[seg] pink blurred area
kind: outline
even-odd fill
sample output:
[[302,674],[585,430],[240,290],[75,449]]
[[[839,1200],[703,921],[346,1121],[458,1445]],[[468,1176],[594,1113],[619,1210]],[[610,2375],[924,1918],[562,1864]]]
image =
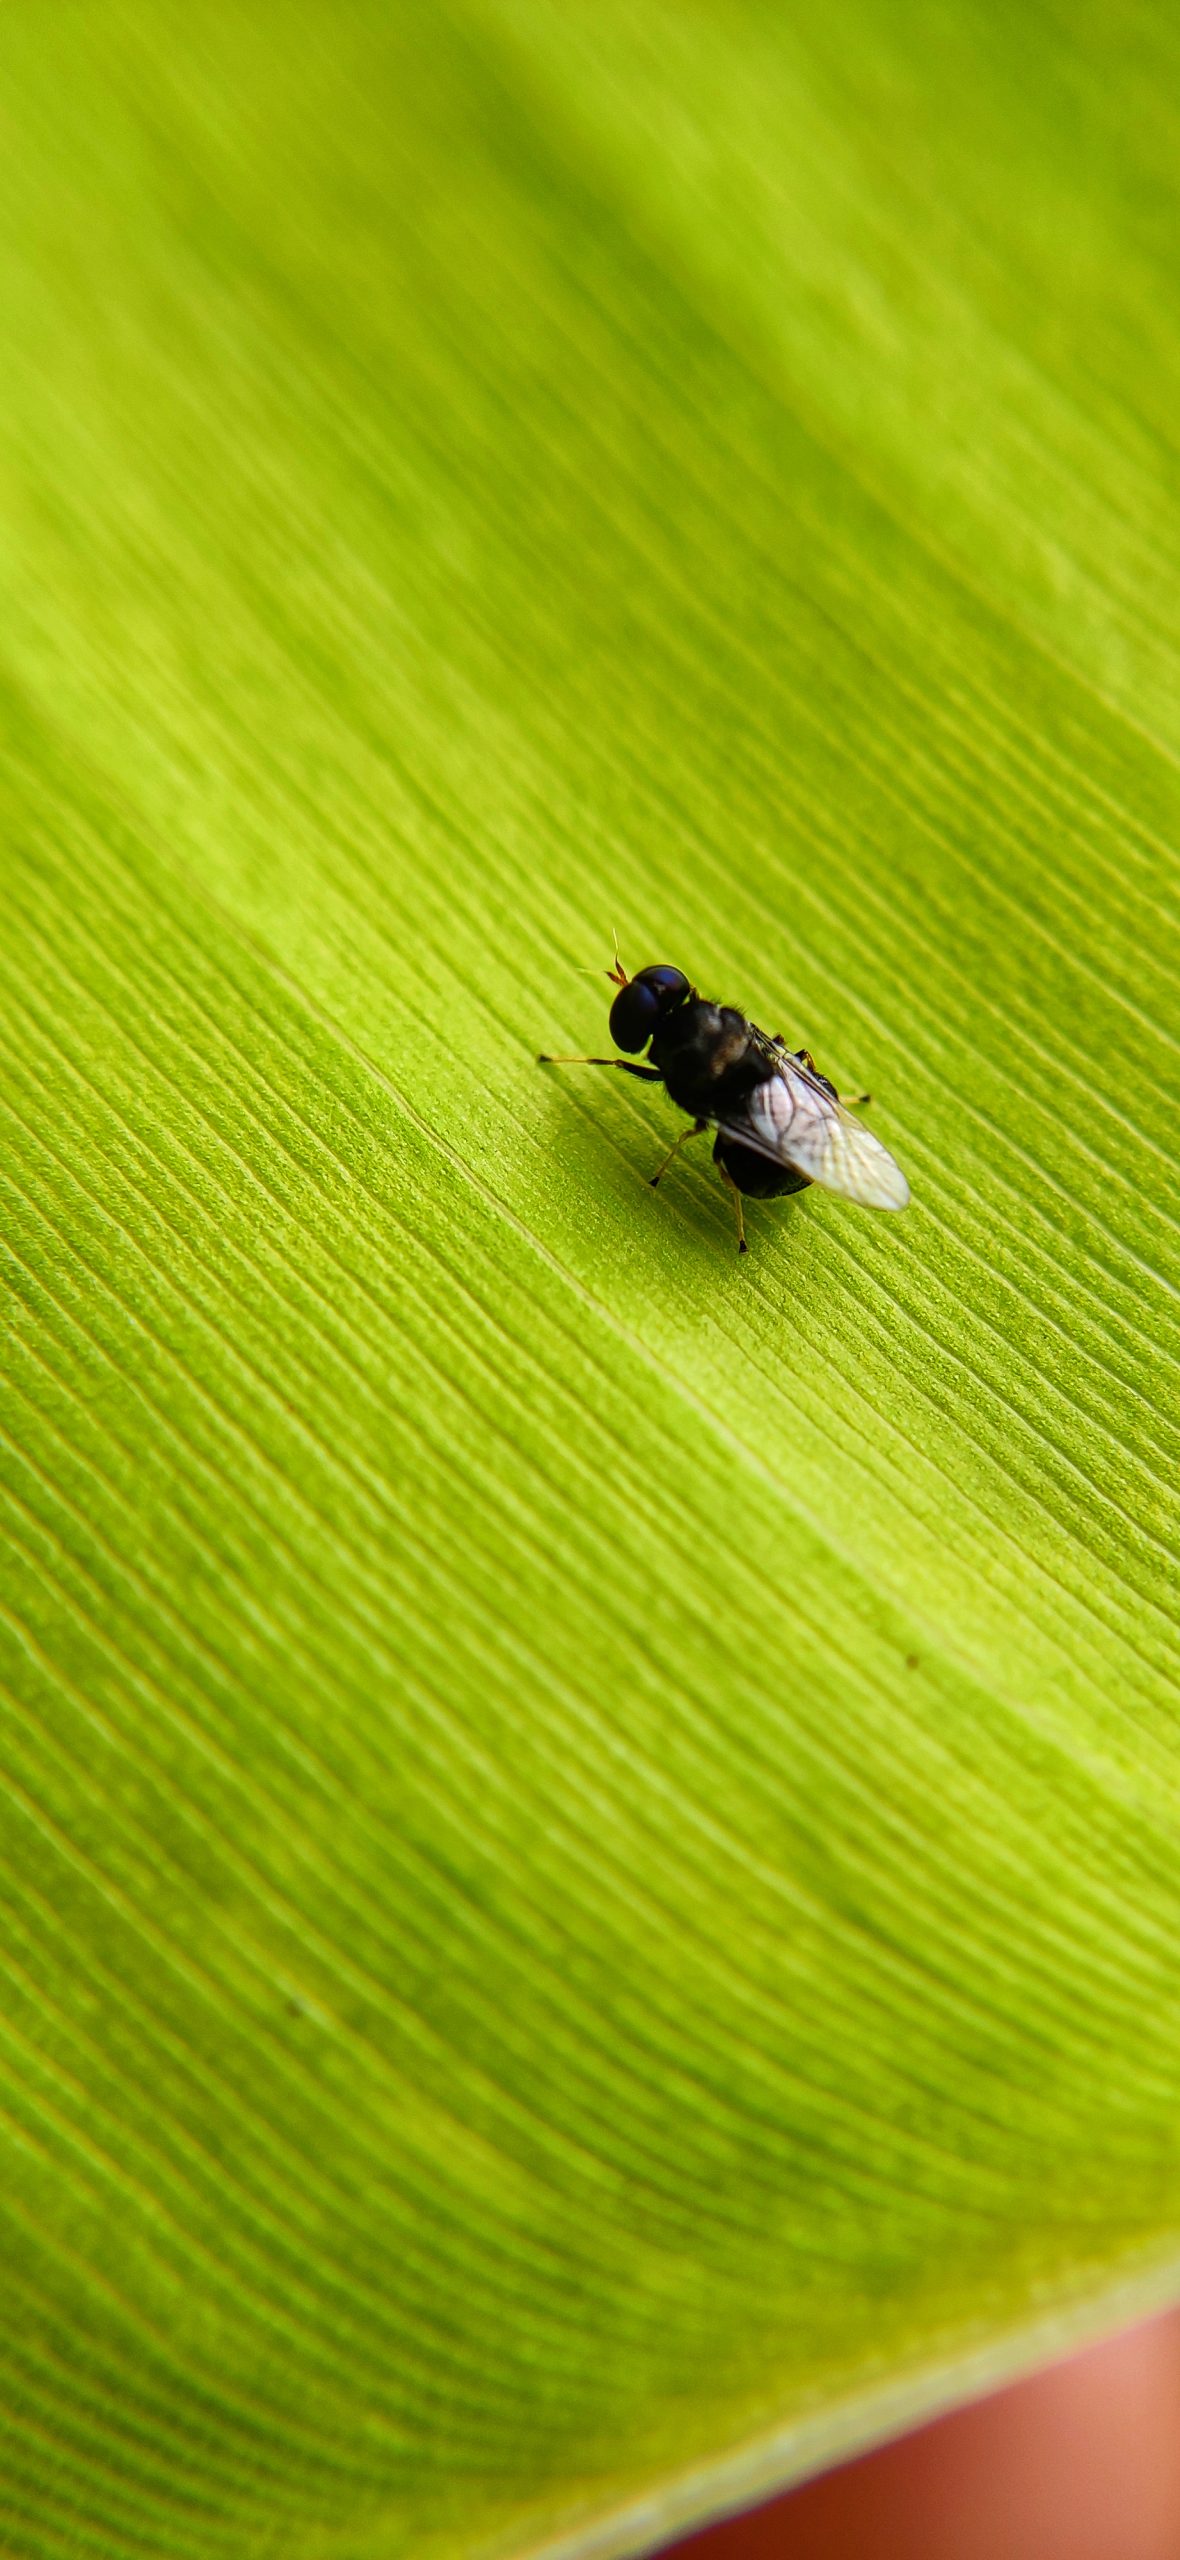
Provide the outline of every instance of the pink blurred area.
[[1180,2560],[1180,2312],[1145,2323],[816,2479],[757,2510],[691,2536],[675,2546],[676,2560]]

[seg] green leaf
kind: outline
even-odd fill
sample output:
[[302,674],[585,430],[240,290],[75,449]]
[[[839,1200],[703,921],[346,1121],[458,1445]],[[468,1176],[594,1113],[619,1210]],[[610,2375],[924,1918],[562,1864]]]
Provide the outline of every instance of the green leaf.
[[[27,6],[0,27],[3,1202],[0,2009],[4,2549],[37,2560],[625,2553],[1178,2286],[1180,2206],[1180,1883],[1176,1742],[1177,1004],[1176,25],[1162,8],[636,0]],[[707,1160],[645,1186],[674,1118],[659,1094],[533,1064],[536,1050],[602,1046],[612,927],[630,964],[668,958],[877,1097],[873,1121],[912,1177],[908,1215],[878,1220],[820,1196],[752,1211],[745,1263]]]

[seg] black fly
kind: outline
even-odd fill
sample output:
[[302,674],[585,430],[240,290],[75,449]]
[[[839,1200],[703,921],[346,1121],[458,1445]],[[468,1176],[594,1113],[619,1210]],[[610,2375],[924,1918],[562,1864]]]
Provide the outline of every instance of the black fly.
[[[681,970],[655,963],[628,978],[618,958],[608,977],[617,990],[609,1016],[610,1034],[625,1057],[573,1059],[542,1057],[541,1063],[584,1063],[613,1066],[645,1081],[661,1082],[692,1123],[668,1152],[650,1180],[656,1185],[681,1146],[694,1135],[714,1130],[713,1155],[734,1199],[740,1252],[746,1250],[741,1195],[769,1198],[791,1194],[814,1183],[863,1205],[892,1210],[904,1208],[910,1196],[906,1178],[888,1151],[853,1115],[805,1050],[790,1052],[780,1036],[768,1036],[736,1009],[703,1000]],[[630,1063],[646,1049],[649,1064]]]

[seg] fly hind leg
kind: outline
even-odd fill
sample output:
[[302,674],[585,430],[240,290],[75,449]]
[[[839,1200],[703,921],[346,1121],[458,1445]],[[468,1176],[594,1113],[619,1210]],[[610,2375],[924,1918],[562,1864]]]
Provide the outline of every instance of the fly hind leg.
[[749,1250],[745,1234],[743,1205],[741,1192],[723,1161],[719,1161],[719,1169],[732,1197],[737,1228],[739,1254],[744,1254]]
[[839,1096],[831,1081],[818,1069],[810,1052],[804,1048],[792,1054],[795,1059],[834,1100],[838,1100],[844,1108],[855,1111],[869,1107],[872,1099],[871,1094],[866,1093],[856,1097]]

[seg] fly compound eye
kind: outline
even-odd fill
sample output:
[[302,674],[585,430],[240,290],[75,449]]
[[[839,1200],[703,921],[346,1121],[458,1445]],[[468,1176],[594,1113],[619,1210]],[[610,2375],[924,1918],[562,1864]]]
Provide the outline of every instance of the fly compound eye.
[[642,1050],[653,1034],[662,1015],[687,997],[690,991],[688,980],[681,971],[667,964],[652,964],[641,970],[621,988],[613,1003],[609,1019],[610,1032],[618,1047],[632,1054]]
[[609,1017],[609,1032],[617,1047],[627,1053],[636,1054],[645,1048],[657,1024],[660,1008],[658,996],[655,990],[640,978],[627,983],[613,1000]]
[[652,964],[637,973],[636,983],[641,982],[655,990],[659,1000],[659,1007],[662,1012],[683,1001],[690,993],[689,981],[683,972],[667,964]]

